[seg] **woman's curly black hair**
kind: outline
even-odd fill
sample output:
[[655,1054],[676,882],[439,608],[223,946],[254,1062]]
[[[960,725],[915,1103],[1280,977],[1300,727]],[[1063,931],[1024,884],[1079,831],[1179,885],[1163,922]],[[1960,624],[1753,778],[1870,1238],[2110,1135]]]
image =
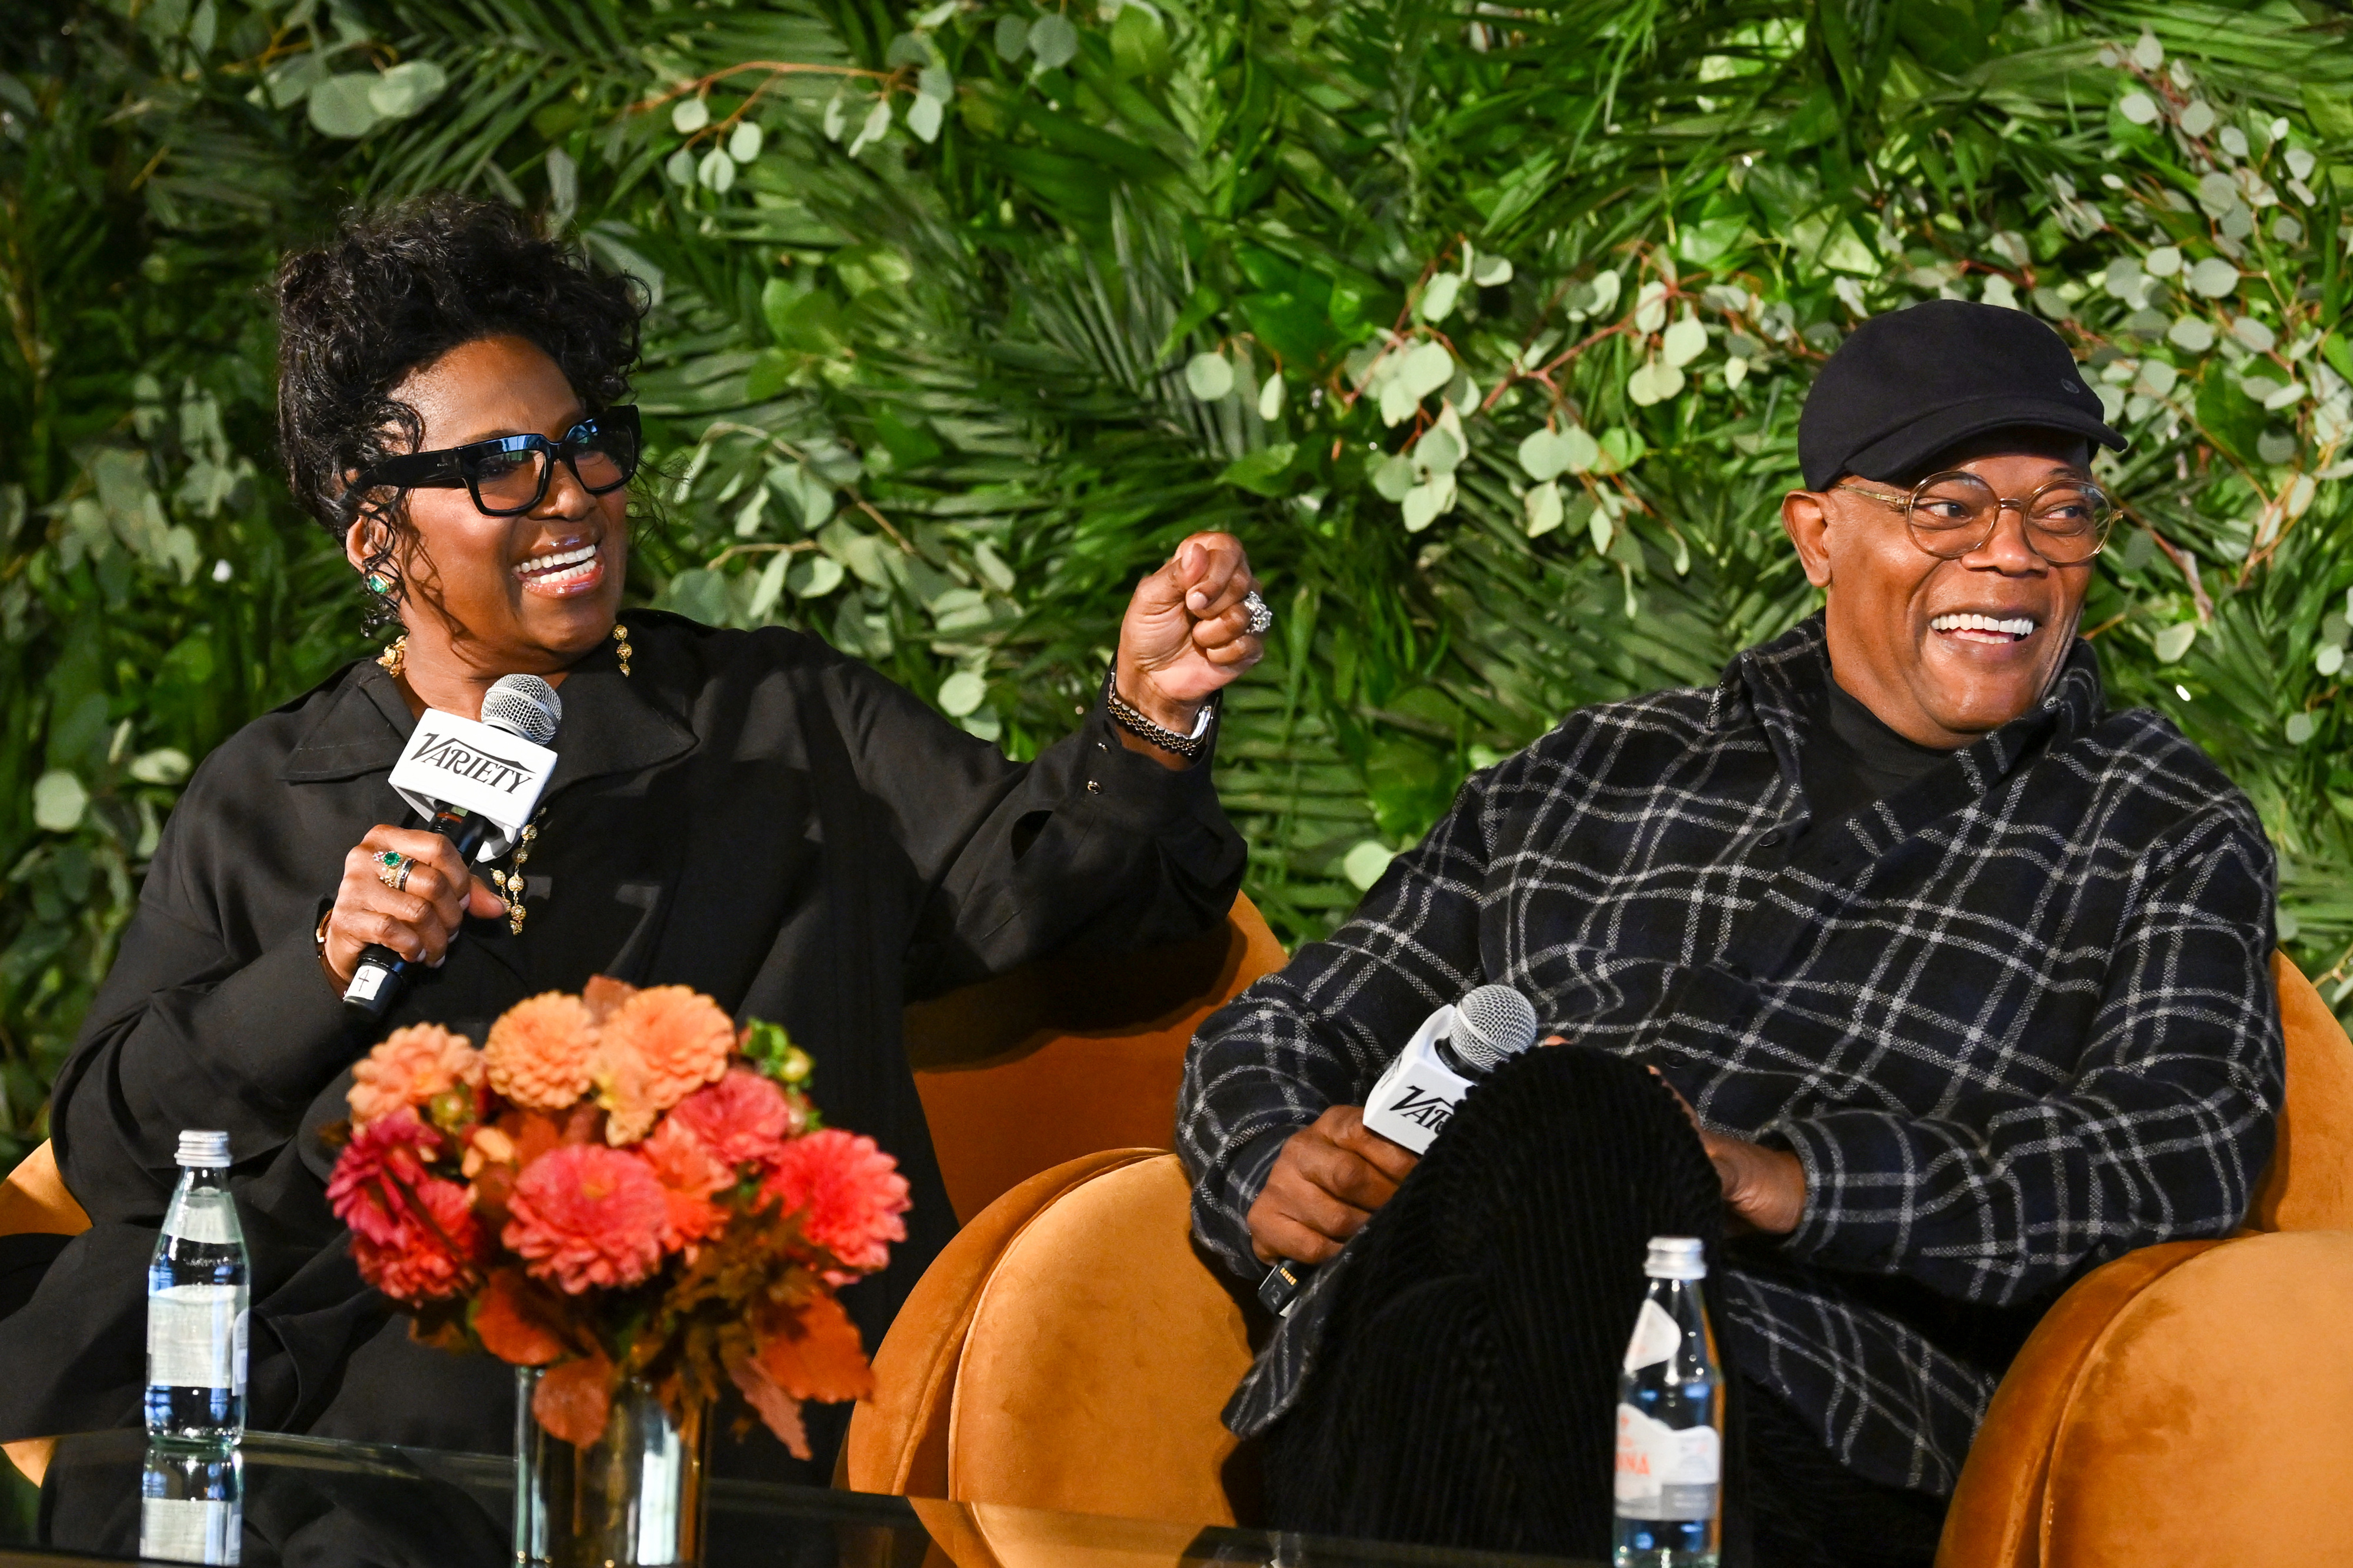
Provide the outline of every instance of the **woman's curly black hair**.
[[[385,525],[371,535],[365,572],[387,575],[403,521],[397,497],[354,491],[346,478],[388,457],[418,449],[424,428],[415,410],[390,394],[409,373],[459,344],[490,336],[519,335],[548,353],[586,405],[595,410],[627,401],[646,305],[638,282],[534,232],[523,215],[507,205],[438,191],[373,212],[347,212],[331,242],[288,257],[278,272],[280,438],[293,495],[340,542],[363,517]],[[372,625],[390,620],[399,590],[396,582],[389,594],[378,595]]]

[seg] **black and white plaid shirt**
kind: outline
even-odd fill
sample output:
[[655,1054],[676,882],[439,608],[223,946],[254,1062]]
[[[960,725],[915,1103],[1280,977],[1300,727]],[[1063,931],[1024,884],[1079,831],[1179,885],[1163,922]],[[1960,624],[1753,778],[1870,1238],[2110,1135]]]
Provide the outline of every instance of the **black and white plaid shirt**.
[[[2178,730],[2152,711],[2107,711],[2092,648],[2079,640],[2041,705],[1843,822],[1813,825],[1797,780],[1828,670],[1820,617],[1736,658],[1715,689],[1674,690],[1579,711],[1531,747],[1468,780],[1449,816],[1391,865],[1347,924],[1209,1017],[1190,1050],[1177,1123],[1200,1237],[1255,1283],[1245,1218],[1284,1139],[1334,1104],[1361,1104],[1382,1067],[1433,1008],[1494,980],[1527,994],[1548,1033],[1655,1065],[1713,1128],[1795,1151],[1808,1179],[1804,1217],[1783,1243],[1736,1253],[1715,1284],[1733,1364],[1786,1397],[1848,1468],[1886,1483],[1949,1494],[2006,1356],[1977,1348],[1971,1322],[2031,1314],[2082,1272],[2134,1247],[2236,1228],[2271,1151],[2284,1067],[2272,980],[2274,858],[2250,803]],[[1314,1349],[1296,1311],[1228,1411],[1237,1427],[1260,1429],[1287,1407]]]

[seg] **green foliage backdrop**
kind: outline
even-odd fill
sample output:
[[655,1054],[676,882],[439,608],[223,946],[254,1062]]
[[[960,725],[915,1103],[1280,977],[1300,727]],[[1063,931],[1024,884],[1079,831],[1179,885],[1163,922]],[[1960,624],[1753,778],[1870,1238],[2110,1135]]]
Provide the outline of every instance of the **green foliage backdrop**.
[[2341,332],[2353,180],[2353,39],[2320,3],[2184,0],[1565,0],[1523,5],[1388,0],[15,0],[0,47],[0,1139],[38,1136],[45,1085],[102,974],[176,784],[236,725],[361,652],[358,598],[334,550],[292,511],[272,464],[269,269],[343,205],[446,184],[505,196],[644,280],[655,302],[641,399],[659,461],[637,589],[707,621],[800,625],[871,660],[1019,755],[1062,731],[1098,679],[1127,584],[1188,530],[1225,526],[1246,538],[1282,615],[1268,662],[1230,704],[1219,783],[1254,851],[1250,889],[1289,939],[1326,930],[1474,767],[1531,740],[1573,705],[1712,677],[1730,653],[1812,607],[1775,522],[1810,371],[1861,316],[1939,295],[2018,305],[2065,331],[2136,445],[2111,470],[2131,521],[2104,560],[2087,618],[2117,699],[2164,709],[2248,788],[2283,852],[2283,936],[2341,1005],[2353,989],[2353,770],[2346,764],[2353,357]]

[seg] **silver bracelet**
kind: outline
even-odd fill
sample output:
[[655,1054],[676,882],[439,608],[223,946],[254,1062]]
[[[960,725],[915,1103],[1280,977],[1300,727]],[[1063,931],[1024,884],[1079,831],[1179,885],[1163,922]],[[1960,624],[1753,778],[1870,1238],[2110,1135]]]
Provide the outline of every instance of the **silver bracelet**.
[[1158,724],[1128,701],[1117,690],[1114,667],[1107,668],[1103,695],[1111,718],[1122,728],[1150,743],[1194,763],[1208,750],[1211,728],[1220,708],[1221,691],[1203,704],[1190,735],[1183,734]]

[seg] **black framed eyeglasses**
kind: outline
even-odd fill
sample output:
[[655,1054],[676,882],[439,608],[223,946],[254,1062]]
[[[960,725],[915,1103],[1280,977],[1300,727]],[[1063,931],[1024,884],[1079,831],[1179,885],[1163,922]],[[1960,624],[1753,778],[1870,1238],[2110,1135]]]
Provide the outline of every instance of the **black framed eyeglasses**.
[[2094,482],[2078,477],[2063,477],[2045,483],[2024,499],[2001,497],[1978,475],[1957,470],[1929,476],[1905,496],[1889,496],[1849,481],[1833,487],[1852,493],[1904,514],[1913,540],[1925,552],[1944,559],[1957,559],[1974,552],[1989,542],[2004,509],[2016,509],[2024,520],[2028,544],[2051,565],[2082,564],[2102,552],[2119,512],[2115,503]]
[[458,447],[392,457],[373,466],[356,477],[353,489],[467,487],[478,510],[490,516],[512,516],[532,510],[544,499],[557,460],[563,460],[587,493],[603,496],[627,483],[638,468],[642,436],[638,414],[635,405],[617,405],[575,423],[559,443],[535,433],[498,437]]

